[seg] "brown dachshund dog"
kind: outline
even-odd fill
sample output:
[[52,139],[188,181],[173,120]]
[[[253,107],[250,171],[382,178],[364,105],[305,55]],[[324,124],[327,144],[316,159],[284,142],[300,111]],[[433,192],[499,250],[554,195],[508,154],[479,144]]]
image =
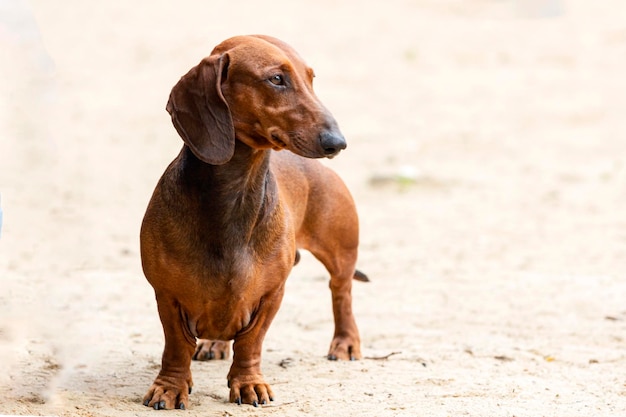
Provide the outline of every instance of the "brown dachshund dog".
[[[262,341],[281,303],[287,276],[299,257],[298,248],[309,250],[329,270],[335,330],[327,358],[352,360],[361,358],[359,333],[353,316],[351,294],[352,279],[368,280],[366,276],[355,269],[358,241],[358,221],[354,203],[345,185],[334,172],[310,158],[333,157],[347,146],[333,117],[315,95],[312,88],[313,72],[291,47],[279,40],[264,36],[241,36],[226,40],[181,79],[172,89],[167,107],[175,127],[184,142],[181,152],[168,167],[158,183],[147,209],[141,229],[141,254],[144,273],[154,289],[165,337],[161,370],[143,400],[145,405],[156,409],[187,408],[192,385],[191,360],[227,357],[233,339],[233,362],[228,375],[231,402],[259,405],[272,401],[273,393],[261,374]],[[274,152],[285,149],[292,152]]]

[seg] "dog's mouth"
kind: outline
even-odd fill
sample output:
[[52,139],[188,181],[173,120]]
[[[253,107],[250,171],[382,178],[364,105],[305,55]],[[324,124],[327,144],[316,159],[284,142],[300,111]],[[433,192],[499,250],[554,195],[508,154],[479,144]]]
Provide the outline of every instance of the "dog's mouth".
[[[305,140],[296,132],[285,132],[277,128],[272,128],[267,135],[267,140],[271,145],[274,150],[282,150],[287,149],[298,155],[308,158],[326,158],[331,159],[338,155],[346,146],[343,135],[328,131],[321,132],[315,140]],[[308,146],[310,142],[314,146]]]
[[287,144],[279,137],[277,133],[273,133],[269,136],[271,136],[271,142],[275,149],[280,150],[278,149],[283,149],[287,147]]

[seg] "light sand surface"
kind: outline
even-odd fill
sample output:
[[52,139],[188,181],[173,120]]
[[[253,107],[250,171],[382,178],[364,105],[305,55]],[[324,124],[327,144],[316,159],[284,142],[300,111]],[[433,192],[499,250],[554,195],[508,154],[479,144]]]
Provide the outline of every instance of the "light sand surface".
[[0,414],[75,416],[144,416],[156,414],[140,402],[158,371],[164,341],[152,290],[140,270],[138,233],[142,216],[156,181],[182,145],[164,109],[172,85],[220,41],[237,34],[264,33],[286,40],[316,69],[316,92],[335,116],[350,144],[347,150],[327,164],[339,172],[355,195],[362,225],[359,267],[371,277],[372,283],[354,283],[355,312],[361,332],[364,361],[331,363],[324,358],[333,333],[326,272],[308,253],[290,275],[283,305],[264,342],[263,369],[277,396],[271,407],[229,405],[226,383],[229,362],[192,363],[195,385],[188,410],[159,413],[196,416],[626,416],[626,4],[621,0],[389,0],[376,2],[315,0],[232,1],[89,1],[1,0],[0,5],[0,190],[4,221],[0,243]]

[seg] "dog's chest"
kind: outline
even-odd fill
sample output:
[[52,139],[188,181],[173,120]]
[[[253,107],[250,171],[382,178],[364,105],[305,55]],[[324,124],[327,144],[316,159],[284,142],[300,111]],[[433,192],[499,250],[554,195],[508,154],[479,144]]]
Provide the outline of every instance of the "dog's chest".
[[[191,303],[196,309],[189,324],[190,328],[196,337],[208,339],[229,340],[248,326],[257,314],[262,310],[263,298],[277,290],[275,283],[267,282],[264,273],[259,273],[258,268],[245,261],[227,276],[207,276],[203,278],[195,298]],[[247,264],[247,269],[243,266]]]

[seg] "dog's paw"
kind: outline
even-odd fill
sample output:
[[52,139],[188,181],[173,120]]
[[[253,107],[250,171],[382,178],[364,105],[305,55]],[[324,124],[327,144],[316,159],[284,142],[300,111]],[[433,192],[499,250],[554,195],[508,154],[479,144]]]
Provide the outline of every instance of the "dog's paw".
[[242,375],[234,377],[229,377],[228,384],[230,388],[230,402],[240,404],[250,404],[256,407],[260,405],[268,404],[269,402],[274,400],[274,396],[269,384],[266,383],[261,375]]
[[331,343],[330,349],[327,358],[330,360],[350,360],[352,361],[361,359],[362,357],[360,349],[360,342],[351,338],[345,337],[335,337]]
[[229,341],[199,339],[197,343],[195,352],[193,356],[193,360],[206,361],[216,359],[229,359],[231,349]]
[[143,398],[143,404],[156,410],[167,409],[179,409],[183,410],[188,408],[189,395],[191,391],[192,384],[191,379],[187,380],[159,375]]

